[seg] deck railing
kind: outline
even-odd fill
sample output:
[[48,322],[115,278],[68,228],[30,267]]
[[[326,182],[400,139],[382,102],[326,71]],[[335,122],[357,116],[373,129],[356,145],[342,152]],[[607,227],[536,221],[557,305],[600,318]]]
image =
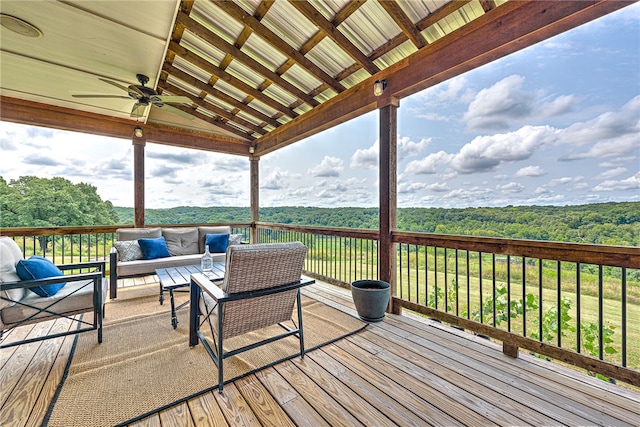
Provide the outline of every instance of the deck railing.
[[[586,369],[590,372],[640,386],[640,247],[594,245],[402,232],[393,232],[397,260],[395,305],[466,330],[502,341],[505,353],[516,356],[520,348]],[[351,281],[379,278],[378,230],[370,230],[258,223],[255,225],[259,243],[301,241],[309,247],[304,274],[348,288]],[[56,263],[107,260],[117,226],[95,227],[0,228],[0,234],[12,237],[21,247],[25,256],[44,254]],[[230,224],[233,233],[242,233],[247,242],[252,232],[251,223]],[[195,225],[169,225],[173,227],[186,227]]]
[[[397,232],[393,232],[393,240],[396,245],[397,266],[395,303],[410,310],[503,342],[505,353],[515,356],[520,348],[581,367],[595,373],[640,386],[640,255],[640,248],[596,245]],[[300,240],[308,246],[307,273],[322,280],[347,287],[352,280],[378,278],[378,234],[376,230],[357,230],[321,227],[307,227],[261,223],[257,225],[260,242]]]

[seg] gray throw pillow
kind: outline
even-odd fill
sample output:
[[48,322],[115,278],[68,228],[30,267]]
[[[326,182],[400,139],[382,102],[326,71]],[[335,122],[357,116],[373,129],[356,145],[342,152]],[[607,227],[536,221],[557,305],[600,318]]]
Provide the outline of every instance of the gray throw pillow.
[[113,244],[117,251],[118,252],[119,260],[124,262],[129,261],[139,260],[143,259],[143,254],[137,240],[129,240],[125,241],[117,241]]
[[242,243],[243,235],[241,234],[230,234],[229,239],[228,245],[238,245]]
[[168,250],[172,256],[199,254],[198,235],[198,229],[188,227],[186,228],[166,228],[162,229],[162,234],[165,238]]

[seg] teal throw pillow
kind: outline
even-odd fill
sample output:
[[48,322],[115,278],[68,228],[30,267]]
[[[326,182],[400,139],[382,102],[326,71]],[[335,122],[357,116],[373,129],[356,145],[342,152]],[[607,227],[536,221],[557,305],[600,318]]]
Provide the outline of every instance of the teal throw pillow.
[[156,238],[142,238],[138,239],[138,243],[142,251],[145,260],[149,260],[159,258],[170,257],[171,255],[167,247],[165,238],[161,236]]
[[[16,271],[21,280],[34,280],[55,277],[59,277],[64,275],[60,269],[49,260],[41,256],[33,256],[26,260],[20,260],[16,266]],[[63,282],[54,284],[31,287],[30,290],[42,297],[49,297],[54,295],[67,283]]]
[[221,253],[226,252],[229,242],[229,234],[206,234],[205,245],[209,247],[209,251],[212,253]]

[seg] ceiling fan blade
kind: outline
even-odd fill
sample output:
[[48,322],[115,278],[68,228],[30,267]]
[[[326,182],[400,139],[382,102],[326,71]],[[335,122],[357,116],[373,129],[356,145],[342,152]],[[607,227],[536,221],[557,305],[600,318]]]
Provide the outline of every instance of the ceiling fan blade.
[[127,96],[113,95],[72,95],[72,97],[81,98],[105,98],[118,99],[122,99],[131,100],[131,98]]
[[124,86],[116,82],[109,80],[101,78],[99,78],[99,80],[112,85],[119,88],[120,89],[126,91],[124,92],[128,92],[129,90],[127,86]]
[[130,116],[134,118],[139,118],[144,116],[145,110],[147,106],[142,104],[136,103],[133,107]]
[[164,104],[151,104],[156,107],[175,114],[187,119],[192,120],[196,119],[193,115],[171,106],[172,105]]
[[177,96],[161,95],[157,95],[152,98],[152,102],[153,101],[157,100],[162,102],[163,103],[186,104],[192,104],[192,103],[191,99],[185,96]]

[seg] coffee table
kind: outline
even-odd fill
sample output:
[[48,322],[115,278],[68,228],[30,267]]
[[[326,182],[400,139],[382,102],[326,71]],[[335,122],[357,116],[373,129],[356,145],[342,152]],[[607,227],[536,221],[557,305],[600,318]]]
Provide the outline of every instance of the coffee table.
[[[191,274],[203,273],[199,265],[192,265],[188,266],[174,267],[155,269],[160,281],[160,303],[162,306],[164,299],[164,290],[169,292],[171,307],[171,320],[173,328],[176,329],[178,324],[177,315],[177,311],[187,305],[189,302],[188,300],[176,307],[174,297],[174,292],[189,292],[190,278]],[[225,262],[214,262],[213,267],[211,272],[205,274],[212,282],[224,280]]]

